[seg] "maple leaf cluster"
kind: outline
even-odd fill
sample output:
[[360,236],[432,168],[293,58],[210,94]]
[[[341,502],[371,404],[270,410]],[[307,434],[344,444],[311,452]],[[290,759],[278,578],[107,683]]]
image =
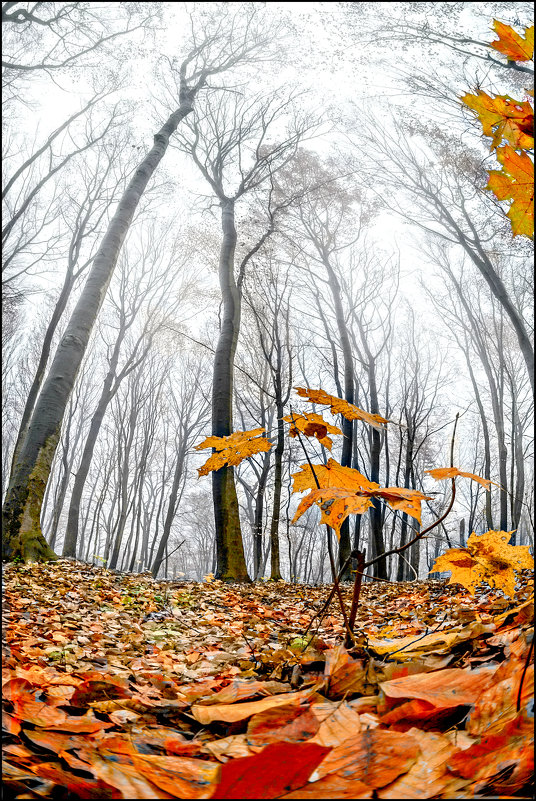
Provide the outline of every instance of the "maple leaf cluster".
[[[513,235],[534,236],[534,164],[527,152],[534,149],[534,109],[530,101],[518,101],[507,95],[491,95],[479,90],[478,94],[465,94],[461,99],[464,104],[476,113],[481,124],[484,135],[492,138],[490,150],[495,150],[497,159],[501,166],[501,170],[490,170],[486,189],[491,190],[499,201],[512,201],[508,213]],[[522,62],[532,60],[534,51],[534,25],[526,29],[523,38],[511,27],[495,19],[493,27],[499,38],[489,45],[508,58],[508,62]]]

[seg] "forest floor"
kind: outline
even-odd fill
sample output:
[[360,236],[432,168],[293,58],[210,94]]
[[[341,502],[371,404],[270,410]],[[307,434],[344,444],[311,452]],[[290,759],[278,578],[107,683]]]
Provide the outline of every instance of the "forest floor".
[[[344,648],[345,629],[336,597],[320,623],[314,619],[328,597],[330,588],[270,582],[247,585],[154,581],[149,574],[120,574],[69,559],[50,563],[3,566],[3,668],[4,797],[26,799],[278,798],[293,799],[362,798],[530,798],[533,763],[533,579],[525,570],[513,599],[484,587],[473,597],[460,586],[430,580],[395,584],[376,581],[363,586],[352,648]],[[345,584],[342,595],[350,608],[352,588]]]

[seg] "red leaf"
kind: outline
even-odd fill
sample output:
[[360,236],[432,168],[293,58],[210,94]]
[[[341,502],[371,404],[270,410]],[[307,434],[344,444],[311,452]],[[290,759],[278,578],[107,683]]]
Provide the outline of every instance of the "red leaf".
[[268,745],[259,755],[231,760],[222,766],[221,778],[211,797],[217,799],[258,799],[275,798],[305,785],[313,771],[331,749],[309,743],[292,743],[285,742]]

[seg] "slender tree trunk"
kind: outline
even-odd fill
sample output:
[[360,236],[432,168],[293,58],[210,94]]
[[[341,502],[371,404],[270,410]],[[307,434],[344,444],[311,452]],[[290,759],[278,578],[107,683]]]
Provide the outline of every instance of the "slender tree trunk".
[[151,570],[153,577],[156,578],[159,572],[167,545],[173,521],[177,508],[177,499],[179,487],[183,476],[187,445],[187,439],[186,436],[180,447],[175,468],[169,500],[161,538]]
[[[274,457],[274,475],[273,502],[270,533],[271,555],[271,570],[270,579],[277,580],[281,579],[280,566],[279,531],[279,527],[282,485],[282,463],[284,450],[285,434],[283,420],[284,409],[281,400],[281,375],[276,376],[276,388],[277,429],[277,439]],[[279,396],[277,392],[279,386]]]
[[[90,468],[95,447],[105,413],[109,404],[113,397],[112,386],[115,378],[121,345],[123,338],[120,334],[114,348],[99,400],[91,421],[90,427],[74,483],[69,507],[66,534],[62,553],[63,557],[75,557],[78,538],[79,514],[83,491]],[[119,387],[114,387],[115,391]]]
[[138,167],[121,200],[96,255],[85,285],[64,333],[37,401],[14,466],[3,507],[2,558],[11,560],[17,556],[26,561],[39,561],[57,558],[42,535],[40,524],[40,514],[43,496],[50,474],[52,460],[57,447],[63,416],[98,313],[103,301],[122,246],[143,192],[165,153],[171,136],[183,118],[193,110],[193,97],[188,97],[178,110],[173,113],[154,137],[154,145]]
[[[234,258],[237,235],[235,224],[234,199],[221,200],[223,237],[220,253],[219,276],[223,307],[221,329],[216,349],[213,376],[212,409],[212,435],[220,437],[229,436],[233,429],[232,403],[233,399],[233,369],[240,324],[241,300],[234,276]],[[213,495],[218,563],[216,577],[225,581],[250,582],[247,571],[240,525],[238,504],[233,467],[225,466],[211,473]]]
[[264,508],[264,498],[267,480],[270,467],[270,453],[266,452],[263,457],[263,462],[259,480],[255,502],[255,506],[253,522],[254,568],[254,581],[259,580],[262,568],[263,556],[262,540]]
[[[342,302],[341,289],[337,276],[327,257],[323,261],[328,274],[328,278],[334,304],[336,320],[343,358],[344,374],[344,398],[348,403],[354,404],[354,368],[352,350]],[[354,421],[343,418],[342,424],[343,442],[342,446],[341,465],[345,467],[351,467],[352,459]],[[339,549],[339,566],[343,565],[349,557],[351,551],[350,528],[350,521],[348,517],[343,523],[340,530]],[[349,563],[346,570],[341,578],[344,582],[351,580],[351,569]]]

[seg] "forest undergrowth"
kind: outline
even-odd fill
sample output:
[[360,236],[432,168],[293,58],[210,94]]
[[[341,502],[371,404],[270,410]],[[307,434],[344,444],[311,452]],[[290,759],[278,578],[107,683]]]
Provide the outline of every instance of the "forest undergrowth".
[[[3,566],[3,713],[5,798],[417,798],[530,797],[533,765],[533,573],[521,572],[514,599],[482,585],[473,596],[459,585],[437,580],[392,583],[376,581],[363,585],[351,649],[345,647],[345,629],[337,599],[321,614],[331,588],[271,581],[241,586],[208,579],[205,583],[156,581],[148,574],[122,574],[64,558],[50,563]],[[352,586],[342,585],[343,599],[350,606]]]

